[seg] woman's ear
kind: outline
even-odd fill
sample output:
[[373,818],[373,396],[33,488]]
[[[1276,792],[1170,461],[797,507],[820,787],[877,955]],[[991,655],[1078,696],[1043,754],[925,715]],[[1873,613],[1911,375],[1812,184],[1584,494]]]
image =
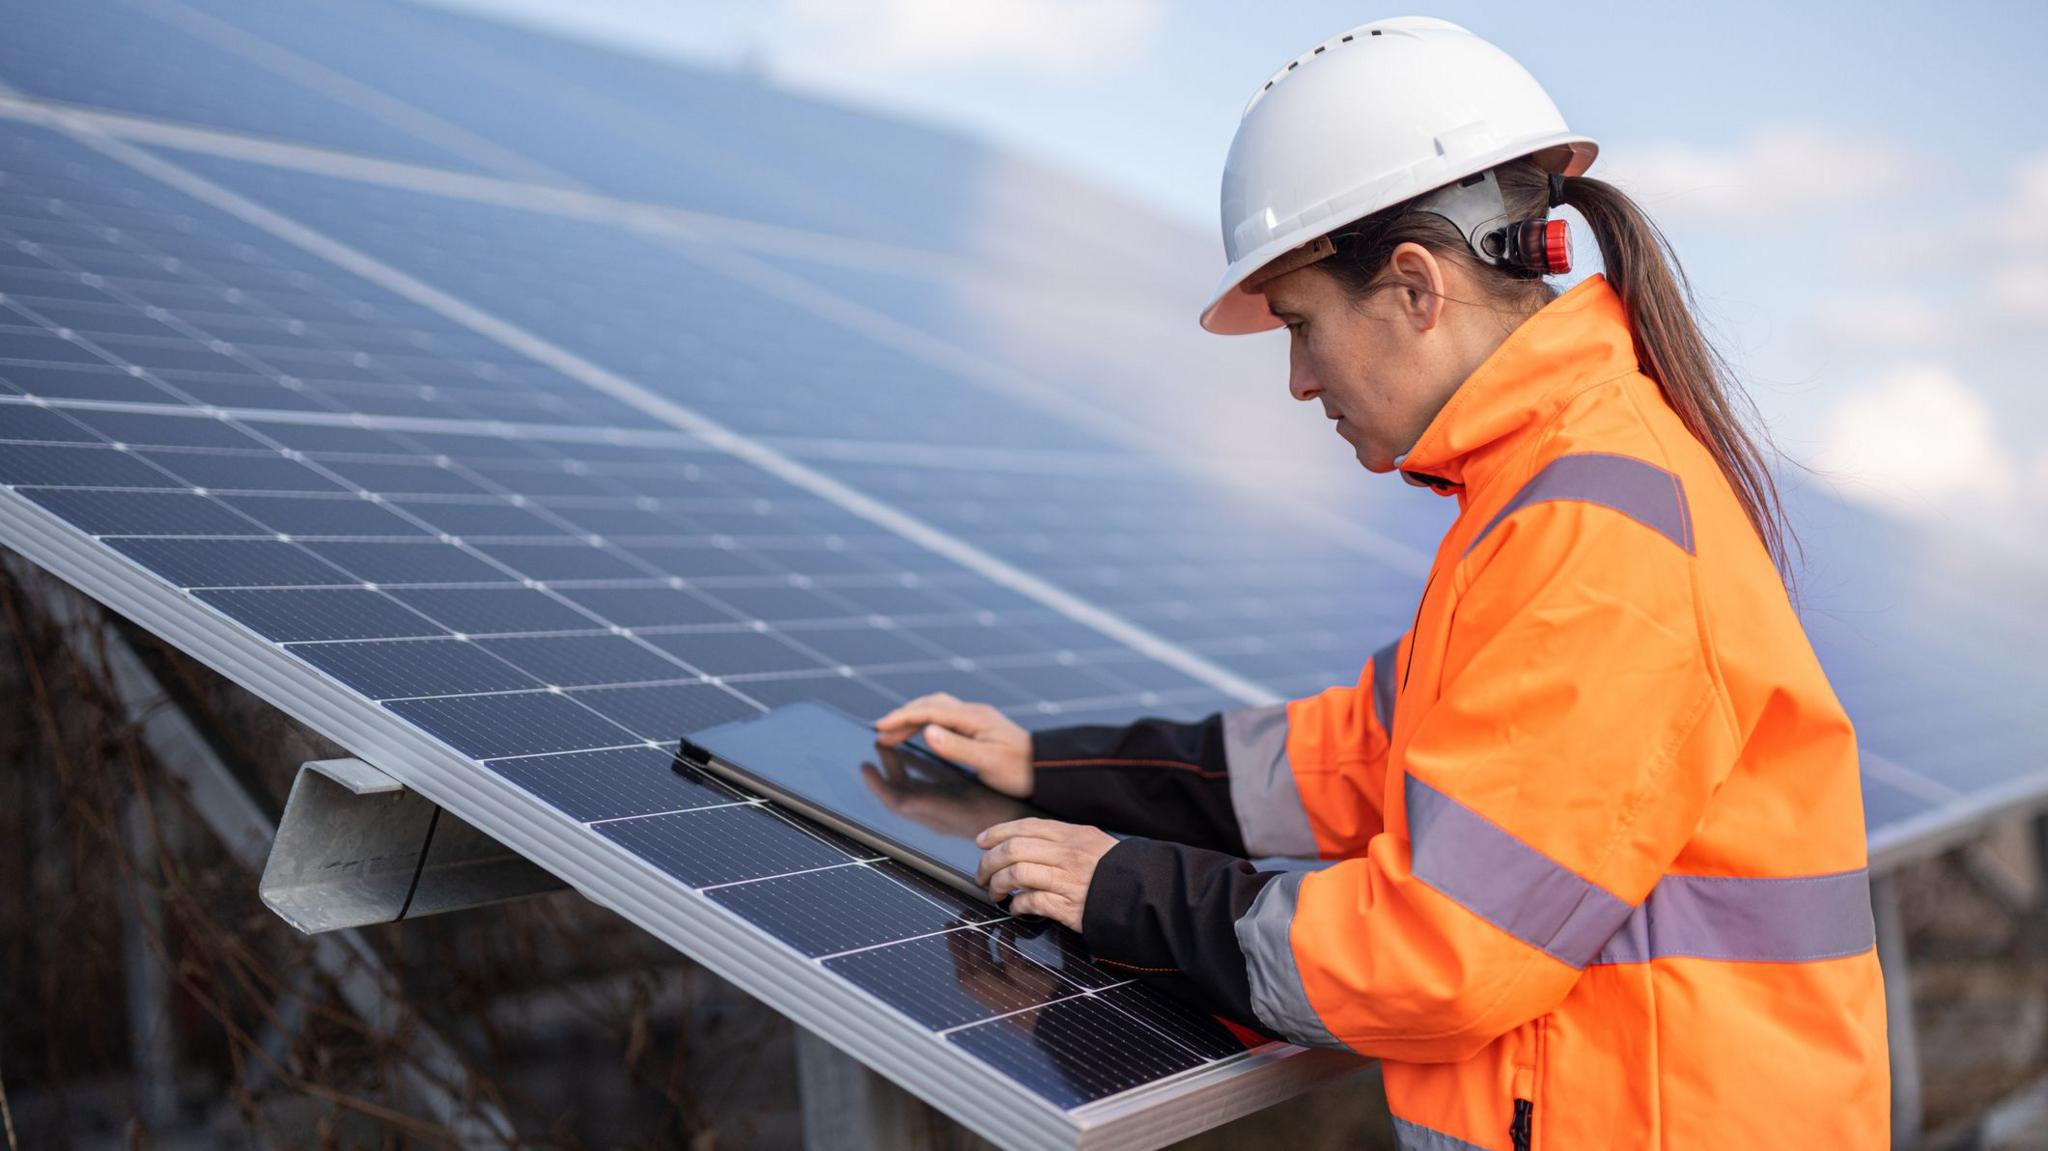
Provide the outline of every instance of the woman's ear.
[[1400,288],[1398,295],[1398,312],[1420,332],[1434,329],[1441,315],[1447,287],[1445,266],[1426,248],[1412,241],[1400,243],[1389,257],[1389,269]]

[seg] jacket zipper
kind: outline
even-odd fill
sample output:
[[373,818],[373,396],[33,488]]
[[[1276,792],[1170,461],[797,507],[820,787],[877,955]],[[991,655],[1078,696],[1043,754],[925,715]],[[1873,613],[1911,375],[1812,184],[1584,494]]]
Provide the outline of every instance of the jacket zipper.
[[1546,1019],[1540,1018],[1530,1025],[1532,1032],[1530,1036],[1524,1062],[1518,1057],[1512,1084],[1512,1116],[1509,1132],[1512,1151],[1532,1151],[1534,1143],[1534,1101],[1540,1090],[1538,1079],[1542,1064]]

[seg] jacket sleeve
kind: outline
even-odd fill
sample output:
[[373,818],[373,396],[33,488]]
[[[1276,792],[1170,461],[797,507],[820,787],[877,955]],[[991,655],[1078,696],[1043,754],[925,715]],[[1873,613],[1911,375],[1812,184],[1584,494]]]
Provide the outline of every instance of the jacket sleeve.
[[[1034,804],[1059,817],[1126,833],[1185,843],[1241,857],[1313,857],[1361,846],[1380,826],[1379,799],[1384,771],[1396,640],[1369,659],[1357,685],[1328,689],[1311,710],[1284,703],[1222,711],[1190,723],[1148,717],[1127,725],[1083,725],[1040,730],[1033,734]],[[1329,759],[1336,767],[1302,779],[1292,751],[1307,747],[1320,765],[1325,747],[1342,747],[1347,754]],[[1310,805],[1349,814],[1319,816]]]
[[[1364,852],[1313,872],[1238,876],[1182,853],[1182,860],[1236,894],[1208,904],[1211,921],[1176,932],[1156,916],[1117,917],[1106,904],[1142,885],[1123,872],[1149,848],[1121,843],[1102,858],[1084,910],[1084,933],[1093,949],[1112,960],[1141,954],[1185,974],[1217,1004],[1249,1009],[1263,1028],[1291,1040],[1412,1061],[1458,1060],[1557,1005],[1675,859],[1739,752],[1739,736],[1704,650],[1692,594],[1691,552],[1596,504],[1560,500],[1529,505],[1454,570],[1462,589],[1430,710],[1401,727],[1398,794],[1388,796],[1388,833],[1372,837]],[[1225,915],[1238,948],[1228,963],[1213,958]]]
[[1058,818],[1101,826],[1120,833],[1166,838],[1241,855],[1244,849],[1231,804],[1224,713],[1216,713],[1195,722],[1182,722],[1148,717],[1127,725],[1079,725],[1033,732],[1033,804]]

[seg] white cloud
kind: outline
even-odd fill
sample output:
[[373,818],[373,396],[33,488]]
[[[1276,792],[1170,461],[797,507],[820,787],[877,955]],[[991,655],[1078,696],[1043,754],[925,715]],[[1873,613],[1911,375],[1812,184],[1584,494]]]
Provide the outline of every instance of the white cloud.
[[1925,364],[1896,368],[1838,402],[1829,414],[1813,464],[1840,484],[1844,494],[1918,516],[1962,517],[1959,501],[1984,501],[2008,509],[2020,495],[2019,466],[1998,439],[1994,414],[1988,403],[1945,365]]
[[1813,126],[1782,125],[1758,130],[1733,148],[1708,148],[1675,142],[1656,143],[1632,149],[1617,148],[1601,156],[1609,177],[1654,213],[1669,212],[1707,217],[1788,218],[1885,196],[1911,177],[1911,159],[1903,149],[1885,140]]
[[[913,68],[993,65],[1012,69],[1059,73],[1085,72],[1108,66],[1148,45],[1164,15],[1163,0],[1002,0],[996,3],[975,3],[962,0],[784,0],[785,24],[804,29],[803,39],[810,46],[831,45],[833,72],[860,71],[887,74]],[[770,52],[780,66],[797,66],[787,51]]]
[[1899,292],[1823,301],[1818,310],[1821,328],[1829,337],[1857,346],[1895,349],[1928,347],[1954,337],[1956,320],[1922,296]]
[[2000,234],[1997,238],[2008,244],[2030,245],[2038,249],[2048,249],[2048,153],[2022,161],[2016,174],[2012,196],[1999,214]]
[[2019,320],[2048,322],[2048,262],[2009,265],[1993,273],[1987,285],[1992,303],[2003,313]]

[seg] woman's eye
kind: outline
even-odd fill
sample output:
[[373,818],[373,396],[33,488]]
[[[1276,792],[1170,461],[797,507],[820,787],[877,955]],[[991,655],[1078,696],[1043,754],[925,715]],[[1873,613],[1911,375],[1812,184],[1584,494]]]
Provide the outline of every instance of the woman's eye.
[[1306,321],[1297,321],[1287,321],[1285,325],[1290,333],[1297,336],[1303,334],[1307,326]]

